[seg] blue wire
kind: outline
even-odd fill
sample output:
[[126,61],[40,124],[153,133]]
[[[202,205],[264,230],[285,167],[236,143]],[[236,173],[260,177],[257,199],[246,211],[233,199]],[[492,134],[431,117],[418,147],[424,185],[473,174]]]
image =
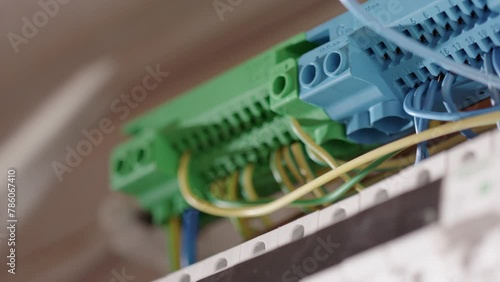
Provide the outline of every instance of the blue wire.
[[[451,73],[447,73],[442,83],[442,89],[441,91],[443,99],[443,103],[445,107],[449,113],[454,113],[459,112],[459,111],[454,102],[452,96],[451,92],[452,86],[455,80],[455,78]],[[477,136],[472,130],[468,129],[466,130],[460,131],[462,135],[469,139],[471,139]]]
[[[426,92],[424,99],[425,99],[423,107],[424,110],[432,110],[432,108],[439,85],[437,81],[432,80],[429,85]],[[427,142],[420,142],[417,147],[415,164],[426,158],[430,156],[427,147]],[[419,119],[418,123],[419,133],[429,128],[429,119]]]
[[[424,92],[426,92],[429,83],[427,82],[418,87],[416,91],[414,92],[413,97],[414,95],[413,100],[414,104],[417,109],[421,109],[421,103]],[[426,151],[426,147],[425,144],[419,143],[417,147],[415,163],[417,163],[421,160],[425,158]],[[418,135],[422,130],[422,119],[415,117],[414,116],[415,131]]]
[[[415,131],[418,134],[429,127],[429,120],[454,121],[465,118],[472,117],[497,111],[500,111],[500,91],[488,85],[489,89],[491,93],[492,107],[473,111],[460,112],[453,100],[452,93],[452,86],[455,81],[455,77],[449,72],[445,77],[441,86],[441,94],[443,99],[443,103],[448,113],[432,111],[435,100],[436,93],[439,86],[438,82],[434,80],[429,83],[422,84],[417,89],[413,89],[409,91],[404,100],[403,107],[406,113],[414,117]],[[495,48],[493,51],[487,54],[484,59],[484,68],[487,74],[500,74],[500,48]],[[418,143],[416,154],[416,158],[415,163],[417,163],[429,155],[426,142]],[[461,131],[461,134],[470,139],[477,136],[471,129]],[[422,107],[422,99],[426,99],[425,100]],[[500,130],[500,121],[497,125]]]
[[[495,74],[500,74],[500,48],[496,47],[491,53],[491,63],[493,67]],[[500,91],[497,90],[499,89],[494,88],[495,90],[491,95],[492,100],[494,103],[494,105],[499,105],[500,103]]]
[[473,111],[461,112],[453,113],[439,112],[427,110],[418,110],[413,107],[412,102],[415,93],[411,90],[404,100],[403,107],[406,113],[412,116],[419,118],[434,120],[445,121],[456,121],[462,119],[476,116],[493,112],[500,110],[500,105],[484,109],[477,110]]
[[197,240],[199,224],[199,211],[191,208],[185,211],[182,215],[182,238],[181,263],[182,267],[185,267],[195,263],[197,254],[196,247],[197,249]]
[[[418,87],[416,91],[414,92],[413,103],[416,109],[421,109],[421,103],[423,95],[427,89],[429,83],[427,82]],[[418,117],[414,117],[415,130],[417,134],[420,133],[420,128],[419,123],[420,125],[420,120]]]
[[[496,75],[500,74],[500,49],[495,47],[492,51],[487,54],[486,55],[484,59],[484,68],[487,74],[496,74]],[[494,88],[490,85],[488,85],[488,87],[490,91],[490,97],[492,105],[496,106],[500,105],[500,92],[498,89]],[[497,122],[497,126],[500,130],[500,121],[498,124]]]

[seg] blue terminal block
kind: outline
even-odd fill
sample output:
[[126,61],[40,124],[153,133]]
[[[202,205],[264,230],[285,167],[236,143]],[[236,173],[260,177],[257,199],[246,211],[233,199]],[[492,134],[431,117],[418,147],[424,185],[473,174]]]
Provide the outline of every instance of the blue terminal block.
[[[413,130],[413,120],[403,111],[402,102],[408,91],[430,79],[446,72],[425,58],[421,58],[400,48],[392,42],[378,35],[348,13],[345,13],[307,32],[307,40],[316,43],[318,47],[302,55],[298,61],[299,69],[300,98],[306,102],[323,108],[331,119],[345,123],[348,138],[355,142],[362,144],[385,143],[407,134]],[[382,23],[398,30],[408,36],[459,62],[481,67],[484,54],[500,44],[500,18],[495,10],[500,9],[499,0],[421,0],[417,1],[403,0],[389,0],[387,1],[369,1],[364,4],[365,9]],[[470,100],[470,94],[462,95]],[[464,104],[460,99],[457,103]]]

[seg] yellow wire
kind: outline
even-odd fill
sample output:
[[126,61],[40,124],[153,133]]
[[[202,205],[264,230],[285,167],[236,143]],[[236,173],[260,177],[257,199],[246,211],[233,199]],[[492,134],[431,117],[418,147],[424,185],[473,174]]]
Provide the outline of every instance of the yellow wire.
[[172,248],[171,252],[171,257],[169,258],[173,261],[170,262],[171,267],[172,267],[171,271],[174,271],[180,269],[180,259],[181,231],[181,227],[180,218],[178,217],[172,217],[169,221],[169,227],[168,225],[169,232],[169,236],[170,236],[169,240],[170,242],[168,246]]
[[303,197],[310,192],[340,176],[341,175],[393,152],[398,151],[428,140],[471,128],[495,124],[500,120],[500,111],[495,112],[465,119],[449,123],[429,129],[418,134],[414,134],[380,147],[358,157],[333,170],[326,173],[309,182],[290,193],[286,194],[279,198],[269,203],[245,207],[231,208],[223,208],[216,206],[211,203],[199,198],[193,193],[189,184],[188,171],[190,156],[189,152],[184,153],[180,160],[178,172],[178,178],[180,186],[180,191],[188,203],[195,208],[203,212],[219,216],[230,217],[255,217],[271,213]]
[[[294,185],[286,173],[286,172],[282,164],[282,154],[281,150],[278,149],[275,153],[274,162],[274,167],[276,168],[278,179],[276,179],[278,183],[282,182],[287,190],[290,192],[294,190],[295,189]],[[274,172],[273,171],[273,175],[277,178]]]
[[250,200],[256,200],[259,198],[256,191],[255,187],[253,186],[253,182],[252,178],[253,174],[255,168],[253,164],[248,164],[245,168],[243,172],[243,188],[245,192]]
[[[414,161],[406,163],[407,162],[406,158],[393,158],[395,159],[391,159],[387,160],[379,166],[378,165],[377,169],[399,169],[403,159],[406,165],[409,165],[414,163]],[[316,154],[311,148],[307,146],[306,148],[307,152],[311,157],[313,160],[319,163],[324,165],[328,165],[326,162],[321,159],[321,157]],[[337,160],[337,164],[341,165],[345,163],[345,161],[341,160]],[[362,169],[369,165],[368,164],[360,167],[359,169]],[[415,157],[415,155],[412,156]]]
[[[315,177],[313,172],[310,168],[308,164],[300,143],[295,143],[291,145],[291,149],[297,163],[301,169],[301,172],[305,175],[306,179],[307,182],[312,181]],[[320,197],[324,196],[323,190],[322,192],[321,189],[317,189],[312,192],[316,195],[314,196]]]
[[304,179],[295,164],[292,158],[289,148],[287,146],[283,146],[281,150],[282,150],[283,158],[285,162],[285,164],[288,169],[292,174],[296,180],[297,182],[302,183],[304,182]]
[[[243,237],[245,239],[250,239],[252,236],[252,231],[248,225],[247,218],[235,217],[231,217],[230,220]],[[229,179],[227,195],[227,199],[230,200],[237,200],[238,196],[237,197],[238,185],[238,172],[234,172]]]
[[[283,159],[282,155],[282,151],[279,149],[274,152],[274,158],[271,158],[271,161],[274,162],[270,167],[274,177],[277,183],[283,184],[283,185],[286,190],[282,192],[286,193],[295,190],[295,186],[288,176],[288,175],[285,169],[282,164]],[[304,212],[308,213],[312,211],[311,208],[307,207],[303,208]],[[304,183],[299,183],[302,184]]]
[[228,182],[227,189],[227,199],[232,200],[236,200],[237,198],[238,177],[238,172],[234,172],[230,177]]
[[[395,159],[391,159],[387,160],[379,166],[378,165],[377,169],[399,169],[402,161],[401,159],[405,159],[404,161],[406,164],[406,158],[393,158]],[[307,152],[311,157],[313,160],[321,164],[328,165],[325,161],[323,161],[321,157],[316,154],[308,145],[306,148]],[[345,161],[337,159],[337,164],[341,165],[345,163]],[[408,162],[407,166],[408,165],[412,164],[415,162],[413,160],[412,162]],[[362,169],[369,165],[367,164],[368,165],[361,166],[360,169]]]
[[[288,176],[288,175],[285,169],[282,164],[283,157],[282,154],[283,154],[282,150],[277,150],[275,153],[274,164],[274,168],[276,168],[276,172],[273,172],[273,175],[278,176],[277,182],[282,182],[289,192],[295,190],[295,186]],[[322,194],[318,189],[318,191],[314,190],[313,193],[316,197],[319,197],[323,196],[323,192]],[[300,183],[301,185],[305,182],[301,181]],[[273,166],[270,167],[273,169]],[[292,161],[293,163],[293,160],[289,160]]]
[[[300,124],[295,118],[291,118],[292,128],[301,141],[305,143],[309,147],[322,159],[329,165],[331,169],[336,169],[339,165],[336,159],[332,156],[323,148],[317,144],[315,142],[302,128]],[[347,174],[341,174],[340,176],[343,180],[347,182],[351,180],[351,177]],[[364,188],[361,184],[357,183],[354,187],[358,192]]]
[[314,179],[314,174],[307,163],[307,161],[302,149],[301,145],[299,143],[295,143],[291,145],[291,149],[296,161],[300,168],[303,175],[304,174],[305,176],[307,181],[312,181],[310,180]]
[[[253,164],[248,164],[245,168],[243,172],[243,188],[249,200],[258,200],[259,197],[253,184],[253,180],[252,179],[254,171],[255,168]],[[268,229],[272,228],[273,224],[271,220],[268,216],[261,216],[260,218],[264,224]]]
[[220,179],[211,183],[210,188],[211,193],[215,196],[219,198],[225,198],[225,194],[222,188],[224,185],[224,181]]
[[[400,169],[410,165],[414,165],[416,155],[413,153],[407,156],[399,157],[385,162],[377,168],[387,168]],[[442,151],[450,148],[462,142],[468,140],[462,135],[456,135],[435,145],[429,147],[429,152],[431,155]],[[478,134],[489,130],[496,127],[494,126],[485,126],[478,128],[474,129],[473,131]],[[346,163],[339,160],[340,165]],[[368,165],[364,165],[359,168],[362,169]]]

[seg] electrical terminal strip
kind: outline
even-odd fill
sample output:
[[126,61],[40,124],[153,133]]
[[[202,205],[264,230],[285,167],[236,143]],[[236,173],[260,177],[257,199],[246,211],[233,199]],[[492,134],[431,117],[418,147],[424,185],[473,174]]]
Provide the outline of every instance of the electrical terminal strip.
[[[172,219],[180,216],[190,207],[180,192],[178,174],[181,156],[190,153],[193,159],[187,178],[193,183],[193,194],[206,201],[213,194],[210,189],[235,177],[241,184],[243,172],[250,166],[255,167],[252,178],[255,193],[262,197],[267,197],[285,188],[276,176],[270,163],[279,152],[288,151],[295,144],[302,146],[291,121],[296,121],[308,136],[328,154],[332,156],[333,161],[323,161],[307,144],[302,167],[289,157],[287,164],[299,179],[309,165],[320,167],[336,167],[382,144],[425,129],[418,118],[409,116],[403,102],[409,91],[435,84],[449,73],[427,58],[421,58],[372,31],[349,13],[345,13],[307,32],[292,37],[126,125],[125,130],[130,139],[113,150],[110,166],[110,178],[113,189],[129,194],[137,198],[142,208],[151,213],[155,225],[165,225]],[[500,3],[493,0],[451,0],[389,1],[369,1],[363,5],[366,11],[388,26],[458,62],[480,68],[486,55],[493,54],[492,48],[500,45]],[[492,91],[487,86],[459,77],[453,81],[453,101],[460,111],[487,99]],[[334,213],[337,219],[362,210],[373,202],[392,197],[404,189],[364,190],[360,207],[353,205],[352,200],[335,204],[344,210]],[[442,95],[434,95],[435,101],[431,101],[429,111],[446,111]],[[419,145],[416,161],[426,156],[424,143]],[[320,213],[318,226],[325,224],[325,216]],[[232,196],[244,198],[247,192],[240,192]],[[343,180],[353,179],[347,174],[343,174]]]
[[[360,144],[385,143],[396,139],[412,131],[413,120],[402,108],[403,99],[408,92],[432,78],[445,73],[443,69],[428,59],[416,56],[372,31],[349,13],[345,13],[307,32],[307,40],[320,45],[299,58],[300,99],[324,109],[331,119],[345,124],[348,138]],[[460,63],[468,64],[477,68],[481,68],[486,53],[500,45],[500,18],[498,14],[500,7],[499,1],[469,0],[427,0],[417,1],[406,0],[402,1],[369,1],[364,4],[364,9],[384,24]],[[462,108],[469,106],[471,101],[479,101],[488,97],[486,86],[475,83],[463,83],[454,88],[454,100]],[[434,104],[434,110],[441,110],[437,105],[442,105],[442,101]]]
[[[158,224],[165,224],[170,217],[178,216],[189,207],[179,192],[176,173],[181,153],[188,151],[196,156],[196,173],[192,174],[198,182],[207,184],[198,192],[203,195],[209,189],[208,184],[242,171],[248,164],[268,164],[272,153],[284,146],[289,146],[298,140],[291,128],[289,118],[291,114],[300,120],[308,120],[303,129],[320,144],[333,143],[336,149],[330,153],[339,159],[349,159],[366,151],[369,147],[357,145],[347,140],[343,125],[331,121],[322,110],[299,100],[296,58],[317,45],[306,41],[306,34],[300,34],[281,43],[168,103],[126,125],[125,130],[131,139],[117,147],[113,152],[110,165],[111,177],[111,186],[115,189],[132,195],[138,199],[142,207],[152,213],[154,222]],[[254,180],[257,190],[264,186],[265,191],[258,191],[260,195],[265,196],[280,190],[269,169],[262,165],[255,172]]]

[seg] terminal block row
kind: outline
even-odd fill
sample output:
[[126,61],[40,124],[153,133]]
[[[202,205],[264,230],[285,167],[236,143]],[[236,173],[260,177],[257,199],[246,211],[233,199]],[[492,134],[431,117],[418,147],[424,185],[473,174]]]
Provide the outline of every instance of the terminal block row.
[[[318,47],[308,52],[299,58],[299,68],[300,96],[302,100],[324,109],[330,118],[346,125],[348,139],[358,143],[386,143],[412,131],[412,119],[403,111],[402,102],[407,92],[431,78],[444,73],[443,69],[427,59],[416,56],[406,50],[402,50],[397,44],[379,35],[356,19],[348,12],[307,32],[308,41],[318,43]],[[411,1],[369,1],[364,5],[367,11],[385,25],[393,28],[436,51],[461,63],[469,64],[478,68],[482,66],[484,55],[496,46],[500,46],[500,17],[498,17],[499,1],[471,0],[433,0]]]

